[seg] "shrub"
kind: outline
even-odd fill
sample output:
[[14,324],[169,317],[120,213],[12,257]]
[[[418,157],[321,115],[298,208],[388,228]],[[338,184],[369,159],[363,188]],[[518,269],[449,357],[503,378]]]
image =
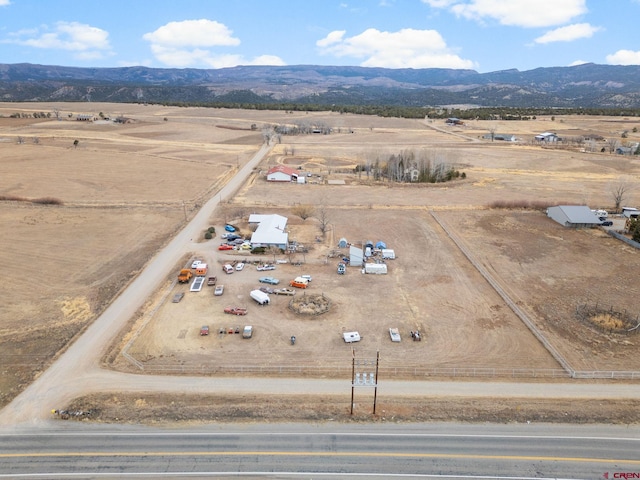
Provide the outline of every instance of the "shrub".
[[212,232],[207,231],[204,236],[205,239],[209,240],[213,238],[212,234],[210,233]]
[[266,250],[266,248],[264,247],[256,247],[251,250],[252,255],[253,254],[264,254]]
[[32,203],[46,205],[61,205],[63,204],[62,200],[56,198],[50,197],[42,197],[44,198],[39,198],[31,200]]
[[207,233],[214,234],[215,232],[215,227],[211,226],[212,227],[209,227],[207,231],[209,232]]

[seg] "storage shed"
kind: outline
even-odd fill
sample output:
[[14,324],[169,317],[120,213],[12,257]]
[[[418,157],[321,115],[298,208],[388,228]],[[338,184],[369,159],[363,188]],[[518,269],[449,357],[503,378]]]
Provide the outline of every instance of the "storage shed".
[[338,245],[339,248],[346,248],[348,244],[347,239],[343,237],[339,240]]
[[349,262],[350,265],[360,267],[363,263],[363,252],[362,248],[357,246],[352,245],[350,246],[349,255],[350,255]]
[[547,210],[547,216],[558,223],[566,227],[573,228],[589,228],[597,226],[602,223],[596,215],[592,212],[588,206],[568,206],[559,206],[549,207]]

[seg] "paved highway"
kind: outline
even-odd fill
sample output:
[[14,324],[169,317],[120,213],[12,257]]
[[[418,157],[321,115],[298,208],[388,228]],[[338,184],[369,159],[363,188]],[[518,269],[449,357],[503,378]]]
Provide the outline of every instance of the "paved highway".
[[113,476],[128,477],[234,477],[315,478],[328,477],[339,478],[383,476],[387,478],[555,478],[578,479],[621,478],[620,474],[633,474],[640,478],[640,428],[516,424],[508,425],[461,425],[455,424],[367,425],[326,424],[320,425],[220,425],[204,429],[164,430],[136,427],[102,427],[94,425],[64,424],[67,428],[43,429],[0,435],[0,478],[30,477],[49,478],[89,477],[94,478]]

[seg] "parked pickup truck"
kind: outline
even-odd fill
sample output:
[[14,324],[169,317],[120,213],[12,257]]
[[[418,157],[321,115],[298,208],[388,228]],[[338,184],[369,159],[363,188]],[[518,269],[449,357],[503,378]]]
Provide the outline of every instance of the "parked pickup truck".
[[191,279],[193,274],[192,273],[190,269],[181,269],[180,274],[179,272],[178,279],[179,283],[187,283]]
[[212,276],[208,277],[207,285],[210,286],[215,286],[217,282],[217,277],[215,276]]
[[247,309],[245,308],[237,307],[233,307],[229,306],[224,308],[224,313],[236,315],[246,315],[247,313]]

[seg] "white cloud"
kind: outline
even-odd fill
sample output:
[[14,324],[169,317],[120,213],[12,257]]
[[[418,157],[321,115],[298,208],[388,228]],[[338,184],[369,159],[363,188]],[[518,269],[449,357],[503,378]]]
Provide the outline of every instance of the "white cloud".
[[361,59],[360,65],[370,67],[405,68],[475,68],[474,62],[463,59],[453,53],[439,33],[434,30],[425,30],[405,29],[395,32],[388,32],[370,28],[358,35],[345,38],[345,31],[335,31],[330,33],[324,38],[316,42],[322,54]]
[[586,0],[456,0],[421,0],[434,8],[446,8],[458,16],[479,21],[490,19],[497,21],[503,25],[525,27],[545,27],[564,24],[587,12]]
[[251,59],[247,59],[241,55],[215,52],[214,47],[234,47],[240,45],[240,41],[227,26],[219,22],[206,19],[199,19],[168,23],[149,33],[144,34],[142,38],[149,42],[154,57],[160,62],[168,66],[180,68],[189,67],[223,68],[241,65],[285,65],[284,61],[279,57],[271,55],[262,55]]
[[108,39],[109,35],[105,30],[76,22],[57,22],[52,29],[46,26],[37,29],[22,30],[9,34],[10,38],[7,42],[36,48],[65,50],[76,52],[75,57],[79,59],[94,59],[103,57],[111,54],[111,47]]
[[7,6],[11,4],[10,0],[0,0],[0,7],[3,6]]
[[579,39],[592,37],[594,33],[603,30],[599,27],[595,27],[587,23],[580,23],[561,27],[548,32],[534,40],[535,43],[542,44],[557,42],[567,42]]
[[143,38],[148,41],[153,45],[159,45],[173,47],[201,47],[224,46],[235,46],[240,44],[240,40],[232,36],[232,31],[223,24],[215,21],[204,19],[197,20],[189,20],[178,22],[171,22],[158,28],[153,32],[144,34]]
[[346,32],[345,30],[336,31],[331,32],[323,39],[317,41],[316,44],[319,47],[323,48],[328,47],[331,45],[337,44],[341,42]]
[[640,51],[624,50],[619,50],[613,54],[605,56],[607,63],[617,65],[640,65]]

